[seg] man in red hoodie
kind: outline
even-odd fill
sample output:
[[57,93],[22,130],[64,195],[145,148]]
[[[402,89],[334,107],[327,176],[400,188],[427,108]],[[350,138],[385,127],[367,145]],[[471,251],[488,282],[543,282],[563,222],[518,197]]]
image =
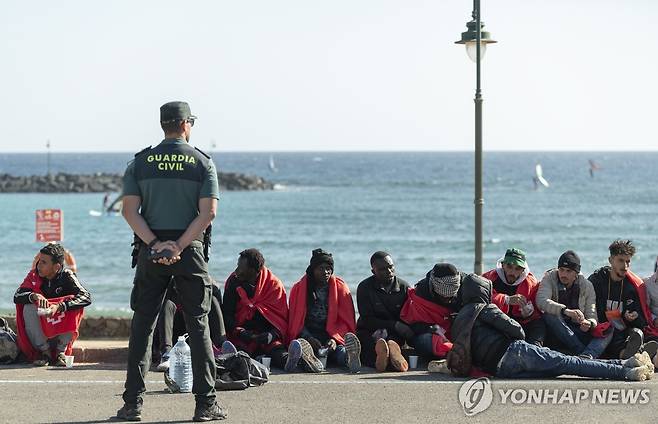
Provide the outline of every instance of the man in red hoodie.
[[[273,365],[279,368],[283,368],[287,358],[287,354],[284,342],[284,338],[287,331],[288,309],[285,290],[283,284],[265,265],[265,260],[261,252],[253,248],[240,252],[236,269],[228,278],[225,285],[223,300],[223,313],[229,341],[239,349],[247,352],[250,356],[265,355],[270,356]],[[229,344],[225,343],[222,350],[232,350]]]
[[526,336],[525,340],[529,343],[543,346],[546,333],[546,328],[539,309],[536,304],[536,298],[539,282],[529,270],[525,252],[516,248],[511,248],[506,250],[505,256],[499,261],[496,268],[483,274],[483,276],[493,282],[492,300],[501,310],[521,324]]

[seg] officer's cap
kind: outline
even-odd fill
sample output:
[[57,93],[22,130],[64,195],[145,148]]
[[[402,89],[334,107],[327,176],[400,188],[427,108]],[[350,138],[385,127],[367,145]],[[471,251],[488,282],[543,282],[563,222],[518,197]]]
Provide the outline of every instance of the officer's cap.
[[163,104],[160,108],[160,122],[169,122],[178,120],[197,119],[197,116],[192,115],[189,104],[187,102],[177,101],[174,101]]

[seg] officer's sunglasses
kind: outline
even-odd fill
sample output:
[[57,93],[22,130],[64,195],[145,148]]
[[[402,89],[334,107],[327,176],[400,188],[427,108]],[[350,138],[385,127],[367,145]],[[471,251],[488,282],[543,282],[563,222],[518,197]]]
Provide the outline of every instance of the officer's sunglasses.
[[195,120],[194,118],[189,118],[185,121],[188,122],[189,122],[192,127],[194,126]]

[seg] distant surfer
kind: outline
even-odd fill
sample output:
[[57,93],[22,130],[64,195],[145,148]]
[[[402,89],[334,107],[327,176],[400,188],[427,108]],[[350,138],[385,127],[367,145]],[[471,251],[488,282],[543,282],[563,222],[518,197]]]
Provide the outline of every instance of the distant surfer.
[[594,176],[594,172],[600,170],[601,168],[598,164],[591,159],[588,160],[589,164],[589,172],[591,177],[593,178]]
[[109,197],[110,197],[109,193],[105,193],[104,197],[103,198],[103,203],[102,210],[109,213],[108,207],[109,201]]

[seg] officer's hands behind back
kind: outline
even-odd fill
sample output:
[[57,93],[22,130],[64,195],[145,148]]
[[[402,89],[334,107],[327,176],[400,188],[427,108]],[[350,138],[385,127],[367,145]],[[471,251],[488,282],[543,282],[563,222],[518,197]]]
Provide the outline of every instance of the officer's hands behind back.
[[181,250],[176,242],[171,240],[159,242],[153,245],[149,253],[149,260],[151,260],[155,263],[166,265],[170,265],[180,260],[181,258],[180,256]]

